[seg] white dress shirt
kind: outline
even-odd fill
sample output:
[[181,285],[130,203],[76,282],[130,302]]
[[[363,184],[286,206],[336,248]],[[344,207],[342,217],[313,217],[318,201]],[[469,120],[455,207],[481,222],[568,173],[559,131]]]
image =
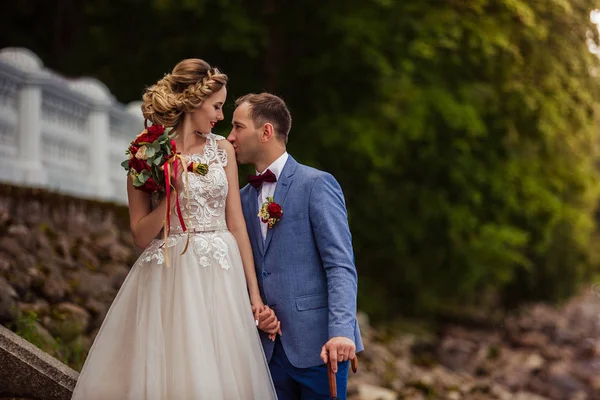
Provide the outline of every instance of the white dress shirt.
[[[260,188],[258,196],[258,208],[257,212],[260,212],[263,203],[267,201],[267,197],[273,197],[276,188],[277,182],[263,182]],[[289,155],[285,151],[281,156],[265,169],[266,170],[259,173],[257,170],[257,175],[264,173],[268,169],[275,175],[278,181]],[[264,241],[265,241],[268,227],[268,223],[264,223],[259,219],[261,226],[261,230]]]

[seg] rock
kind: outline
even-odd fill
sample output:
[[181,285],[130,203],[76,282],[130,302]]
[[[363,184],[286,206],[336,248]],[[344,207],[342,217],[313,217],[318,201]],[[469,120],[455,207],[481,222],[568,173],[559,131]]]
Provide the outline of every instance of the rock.
[[115,290],[119,290],[125,279],[129,273],[130,268],[124,265],[119,264],[115,265],[112,265],[110,269],[107,269],[107,274],[111,277],[110,280],[112,286]]
[[[402,358],[409,358],[411,355],[411,348],[414,344],[416,339],[414,335],[410,334],[404,334],[393,338],[387,345],[388,348],[392,353],[395,357]],[[362,325],[361,327],[361,333],[362,331]]]
[[100,260],[88,247],[84,247],[80,246],[76,251],[78,261],[90,270],[94,271],[98,269],[100,265]]
[[43,273],[39,267],[37,266],[33,266],[28,268],[27,268],[26,272],[29,279],[29,283],[30,287],[34,288],[42,288],[45,282],[45,278]]
[[15,259],[11,263],[10,270],[4,275],[8,280],[11,285],[17,292],[20,298],[24,298],[28,296],[32,283],[32,278],[29,273],[28,270],[36,265],[36,260],[34,256],[28,253],[23,252]]
[[9,259],[1,255],[0,256],[0,274],[2,274],[6,273],[11,269],[11,265]]
[[78,336],[83,335],[87,329],[91,318],[89,313],[81,307],[71,303],[64,302],[57,305],[52,309],[49,320],[45,319],[43,320],[52,334],[60,338],[65,342],[69,342],[73,340]]
[[361,330],[361,334],[363,338],[363,340],[370,340],[372,336],[372,328],[370,324],[369,316],[366,313],[362,312],[357,312],[356,318]]
[[110,277],[100,273],[93,272],[85,268],[83,268],[69,275],[69,281],[74,292],[83,299],[93,298],[99,301],[110,303],[116,294],[116,289],[114,288]]
[[494,397],[495,398],[499,400],[512,400],[514,395],[503,386],[497,384],[493,384],[491,388],[490,392]]
[[572,396],[581,391],[585,391],[585,384],[570,374],[571,366],[567,361],[560,361],[552,364],[548,371],[548,377],[547,386],[549,391],[550,397],[555,398],[568,399]]
[[453,370],[467,369],[471,366],[469,362],[477,347],[475,343],[469,340],[452,337],[445,337],[438,347],[437,356],[442,365]]
[[515,344],[526,347],[538,348],[539,349],[543,348],[548,345],[549,341],[547,336],[537,331],[530,332],[524,333],[518,336],[513,339]]
[[513,399],[516,400],[549,400],[545,397],[543,397],[532,393],[521,391],[523,392],[520,392],[516,393]]
[[126,246],[133,252],[139,254],[139,250],[136,246],[131,233],[129,229],[120,233],[120,239],[123,243]]
[[17,330],[18,334],[30,342],[46,352],[54,356],[58,355],[59,348],[58,343],[54,337],[50,333],[50,332],[37,322],[32,320],[22,323]]
[[358,398],[361,400],[396,400],[399,398],[397,393],[388,389],[367,384],[362,384],[358,386]]
[[10,226],[7,233],[11,237],[15,239],[19,242],[20,248],[24,251],[34,253],[37,251],[37,241],[35,237],[31,233],[30,229],[24,225],[20,224]]
[[102,249],[107,250],[111,247],[110,246],[119,240],[118,232],[110,231],[106,231],[96,235],[93,239],[93,241],[97,247]]
[[375,343],[371,343],[369,348],[360,354],[361,361],[366,361],[364,362],[371,365],[371,372],[384,377],[387,372],[388,368],[387,366],[393,363],[393,358],[389,351],[383,346],[379,344]]
[[125,263],[129,262],[132,257],[133,252],[130,247],[121,244],[116,242],[111,245],[109,249],[109,253],[110,257],[113,262]]
[[21,224],[15,224],[13,225],[12,225],[8,228],[7,233],[11,236],[24,237],[29,236],[30,232],[28,228],[25,225]]
[[595,392],[600,393],[600,375],[594,375],[589,378],[589,382],[591,387]]
[[33,314],[37,317],[47,316],[50,312],[50,306],[48,302],[42,299],[38,299],[32,303],[19,303],[19,307],[24,314]]
[[50,240],[44,231],[42,230],[37,229],[32,232],[33,237],[34,237],[37,244],[38,250],[39,251],[44,251],[51,254],[54,254],[55,252],[54,248],[51,243]]
[[403,400],[426,400],[427,398],[425,394],[418,389],[410,387],[402,391],[400,395],[402,396],[396,398],[400,398]]
[[62,275],[55,273],[48,276],[42,288],[42,293],[50,302],[55,303],[63,300],[66,296],[71,290],[68,283],[65,280]]
[[541,349],[541,353],[544,358],[551,361],[554,361],[565,358],[561,347],[558,346],[553,344],[550,344]]
[[459,400],[462,398],[461,394],[457,391],[452,390],[448,392],[447,391],[446,396],[448,400]]
[[11,321],[16,318],[17,318],[20,312],[17,301],[18,297],[17,293],[12,287],[6,280],[6,279],[0,276],[0,322],[4,322]]
[[23,248],[20,243],[17,239],[12,237],[5,236],[0,238],[0,251],[2,251],[11,257],[16,259],[18,257],[23,253]]
[[61,233],[57,236],[56,240],[58,252],[59,255],[63,257],[65,261],[70,264],[73,260],[71,253],[71,245],[69,239],[66,235]]
[[588,398],[588,394],[583,391],[579,391],[571,396],[569,399],[570,400],[587,400]]
[[93,329],[99,328],[104,320],[110,306],[107,302],[102,302],[92,298],[88,298],[88,300],[84,303],[87,310],[91,312],[92,316],[92,320],[90,323],[90,328]]
[[401,380],[406,381],[410,375],[411,371],[411,365],[410,361],[406,358],[397,358],[394,363],[395,369],[395,373],[396,377],[400,378]]
[[545,363],[545,359],[537,353],[533,353],[526,357],[524,364],[525,368],[529,371],[533,370],[537,370],[541,369],[544,365]]

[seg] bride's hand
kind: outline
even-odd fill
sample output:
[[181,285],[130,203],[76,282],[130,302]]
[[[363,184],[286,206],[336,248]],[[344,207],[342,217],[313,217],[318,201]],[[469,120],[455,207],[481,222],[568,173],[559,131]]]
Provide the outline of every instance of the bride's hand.
[[281,335],[281,323],[276,316],[274,311],[269,307],[261,303],[262,307],[253,304],[252,307],[256,322],[257,321],[258,328],[269,334],[269,338],[273,341],[275,340],[277,334]]

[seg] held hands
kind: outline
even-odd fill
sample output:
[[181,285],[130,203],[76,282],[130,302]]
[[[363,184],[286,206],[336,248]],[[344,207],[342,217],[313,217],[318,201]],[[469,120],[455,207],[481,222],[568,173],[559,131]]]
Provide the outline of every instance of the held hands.
[[355,359],[356,357],[356,348],[355,344],[351,339],[344,337],[332,337],[323,347],[320,356],[324,363],[326,364],[331,360],[332,371],[337,374],[338,368],[338,362],[342,362]]
[[273,310],[269,307],[265,305],[260,302],[259,304],[253,302],[252,309],[255,319],[258,323],[258,328],[263,331],[269,334],[269,338],[273,341],[275,340],[277,334],[282,335],[281,326],[281,322],[277,318]]

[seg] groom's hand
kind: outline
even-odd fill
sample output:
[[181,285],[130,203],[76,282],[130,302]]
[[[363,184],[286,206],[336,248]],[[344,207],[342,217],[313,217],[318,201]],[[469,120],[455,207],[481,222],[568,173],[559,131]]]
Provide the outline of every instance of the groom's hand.
[[258,328],[263,331],[272,335],[274,335],[278,333],[281,334],[280,328],[280,324],[273,310],[267,306],[262,307],[264,308],[258,310]]
[[330,361],[334,373],[337,373],[338,369],[338,362],[342,362],[354,359],[356,356],[356,348],[355,344],[351,339],[344,337],[332,337],[323,347],[320,356],[324,363],[326,364]]

